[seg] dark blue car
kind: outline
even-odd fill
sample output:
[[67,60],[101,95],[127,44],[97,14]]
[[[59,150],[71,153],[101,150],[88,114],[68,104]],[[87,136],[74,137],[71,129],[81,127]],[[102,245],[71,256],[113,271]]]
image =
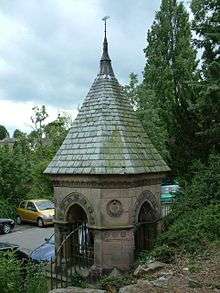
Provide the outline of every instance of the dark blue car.
[[34,250],[33,251],[30,255],[30,257],[33,261],[40,262],[49,262],[55,258],[55,246],[54,233],[49,239],[45,239],[45,243],[44,243],[40,246]]

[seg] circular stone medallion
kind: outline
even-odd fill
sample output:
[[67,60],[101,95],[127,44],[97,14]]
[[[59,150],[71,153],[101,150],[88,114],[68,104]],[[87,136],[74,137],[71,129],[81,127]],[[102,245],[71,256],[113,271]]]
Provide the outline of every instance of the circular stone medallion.
[[107,212],[109,216],[114,217],[119,217],[123,212],[122,203],[120,201],[116,200],[112,200],[108,202],[107,207]]

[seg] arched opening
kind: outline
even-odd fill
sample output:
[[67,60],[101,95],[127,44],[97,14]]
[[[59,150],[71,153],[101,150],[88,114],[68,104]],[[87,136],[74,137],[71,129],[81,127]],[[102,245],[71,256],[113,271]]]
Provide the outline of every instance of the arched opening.
[[87,215],[84,209],[78,204],[73,204],[68,210],[66,216],[66,220],[69,226],[69,230],[68,235],[69,235],[68,240],[66,244],[66,254],[74,266],[76,265],[79,267],[89,267],[93,265],[94,261],[94,238],[93,231],[89,228]]
[[138,253],[143,250],[147,250],[151,249],[156,238],[157,234],[157,224],[159,219],[155,210],[148,201],[145,201],[142,205],[137,216],[137,220],[135,234],[135,247],[136,253]]

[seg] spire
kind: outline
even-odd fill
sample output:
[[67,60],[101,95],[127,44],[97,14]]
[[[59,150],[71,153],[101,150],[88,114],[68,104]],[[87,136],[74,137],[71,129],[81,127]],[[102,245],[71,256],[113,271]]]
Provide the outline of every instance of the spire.
[[106,30],[106,21],[109,17],[110,16],[106,16],[102,19],[104,22],[104,34],[103,51],[102,56],[100,62],[100,70],[99,75],[104,75],[108,76],[109,75],[114,77],[114,73],[111,64],[111,60],[108,54],[108,46]]

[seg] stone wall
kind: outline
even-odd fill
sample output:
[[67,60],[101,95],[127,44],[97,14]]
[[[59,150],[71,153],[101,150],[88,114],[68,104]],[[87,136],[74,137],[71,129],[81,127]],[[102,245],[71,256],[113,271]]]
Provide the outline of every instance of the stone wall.
[[133,262],[134,256],[134,227],[138,220],[138,214],[142,205],[147,200],[160,217],[161,208],[160,205],[160,186],[162,178],[161,175],[154,176],[144,175],[137,175],[135,176],[109,176],[101,178],[97,176],[87,178],[78,176],[70,178],[66,176],[62,177],[58,176],[54,182],[55,205],[56,209],[55,218],[56,244],[58,246],[61,240],[62,229],[67,223],[67,216],[69,208],[74,204],[80,205],[85,211],[87,215],[89,227],[94,230],[95,239],[94,240],[94,246],[95,256],[94,265],[105,270],[110,270],[115,267],[124,270],[129,269]]

